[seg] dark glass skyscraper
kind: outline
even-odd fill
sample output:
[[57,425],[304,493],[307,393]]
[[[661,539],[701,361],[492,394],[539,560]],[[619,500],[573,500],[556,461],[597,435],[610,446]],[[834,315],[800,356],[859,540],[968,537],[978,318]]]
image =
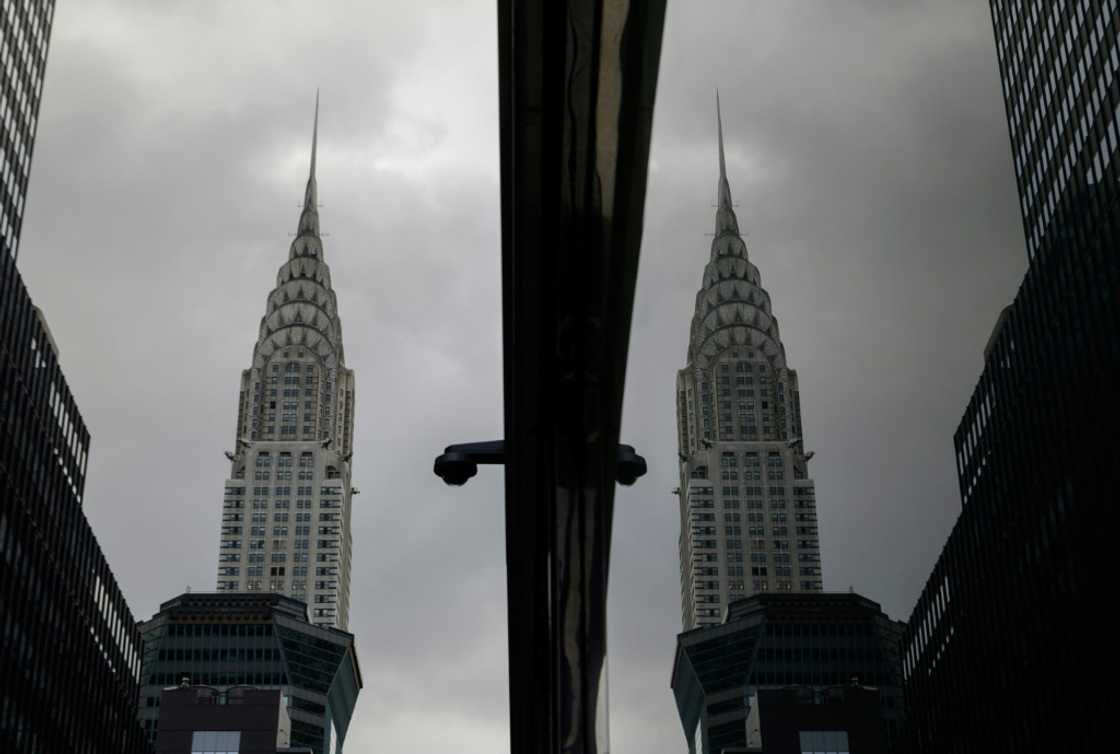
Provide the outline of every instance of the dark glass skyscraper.
[[1120,454],[1115,435],[1120,422],[1120,195],[1118,191],[1117,109],[1120,104],[1120,12],[1116,0],[1057,0],[1053,2],[992,1],[992,8],[1030,261],[1015,301],[1002,312],[984,353],[984,370],[954,437],[963,510],[909,621],[903,663],[909,722],[909,750],[914,752],[1041,751],[1090,751],[1111,710],[1110,694],[1089,691],[1114,637],[1102,600],[1113,593],[1112,536]]
[[0,10],[0,77],[0,192],[0,251],[14,258],[17,253],[38,116],[55,0],[25,0],[21,2],[4,1]]
[[[802,730],[821,730],[820,720],[772,705],[770,719],[760,691],[796,688],[812,696],[836,698],[838,686],[868,690],[876,707],[869,736],[864,714],[846,722],[838,717],[822,730],[853,733],[863,748],[853,745],[852,751],[879,751],[893,744],[903,713],[899,656],[903,624],[890,619],[876,603],[855,593],[760,593],[730,603],[723,623],[678,634],[671,684],[690,754],[786,750],[776,729],[769,740],[758,740],[757,732],[765,733],[768,726],[782,727],[779,717],[791,724],[804,723]],[[860,730],[847,730],[850,722]]]
[[14,258],[0,253],[0,751],[71,752],[142,752],[141,732],[132,715],[138,693],[141,638],[131,614],[81,507],[89,435],[61,372],[53,340],[16,270]]
[[1117,98],[1117,73],[1120,62],[1117,0],[992,0],[991,7],[1001,77],[1029,254],[1032,259],[1044,248],[1049,227],[1061,213],[1069,213],[1087,187],[1110,185],[1114,199],[1117,166],[1115,161],[1120,125]]
[[57,349],[40,310],[34,306],[15,264],[54,3],[49,0],[25,0],[0,4],[0,246],[0,440],[0,750],[24,752],[143,752],[142,733],[134,718],[140,667],[140,634],[81,507],[90,437],[59,366]]
[[305,602],[274,593],[186,593],[162,604],[160,612],[142,626],[144,637],[141,697],[139,715],[150,740],[156,741],[160,718],[159,699],[164,688],[180,684],[184,678],[223,691],[246,685],[283,690],[290,718],[291,745],[308,747],[318,754],[341,752],[362,681],[352,634],[330,627],[311,624]]

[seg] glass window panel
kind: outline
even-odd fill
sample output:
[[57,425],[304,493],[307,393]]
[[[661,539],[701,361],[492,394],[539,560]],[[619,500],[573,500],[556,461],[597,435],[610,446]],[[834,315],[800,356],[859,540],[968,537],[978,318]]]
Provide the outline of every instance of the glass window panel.
[[800,747],[802,754],[849,754],[848,737],[846,731],[799,731]]
[[192,754],[240,754],[240,731],[195,731],[192,735],[192,741],[191,750]]

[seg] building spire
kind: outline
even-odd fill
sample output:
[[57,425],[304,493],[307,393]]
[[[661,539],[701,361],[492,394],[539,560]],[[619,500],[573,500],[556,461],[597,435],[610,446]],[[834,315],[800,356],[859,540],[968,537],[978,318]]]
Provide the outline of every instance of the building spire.
[[717,211],[715,232],[717,236],[728,231],[738,234],[739,232],[726,171],[726,166],[719,93],[717,88],[716,95],[719,172]]
[[719,185],[718,190],[719,206],[731,208],[731,201],[729,185],[727,178],[723,135],[719,93],[717,88],[716,95],[717,115],[718,150],[719,156]]
[[305,191],[305,198],[300,220],[297,236],[308,233],[319,237],[318,204],[316,174],[317,140],[319,105],[319,92],[317,88],[316,95],[309,175]]

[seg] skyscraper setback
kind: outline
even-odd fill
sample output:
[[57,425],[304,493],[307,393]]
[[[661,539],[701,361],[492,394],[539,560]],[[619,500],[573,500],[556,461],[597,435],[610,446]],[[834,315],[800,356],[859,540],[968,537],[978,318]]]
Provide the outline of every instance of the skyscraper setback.
[[15,265],[54,6],[53,1],[0,3],[0,362],[0,752],[109,751],[132,754],[144,752],[142,732],[133,715],[139,680],[142,641],[137,626],[82,507],[91,438],[61,367],[58,346]]
[[718,624],[729,601],[762,591],[821,591],[822,581],[814,486],[807,469],[808,454],[804,452],[797,373],[788,366],[768,293],[761,286],[759,270],[751,263],[739,229],[726,172],[721,115],[717,96],[719,159],[718,200],[711,254],[696,301],[685,368],[677,374],[677,405],[680,470],[680,552],[683,628]]
[[1078,692],[1096,682],[1102,648],[1113,643],[1113,624],[1098,617],[1101,595],[1112,593],[1112,527],[1120,455],[1114,436],[1120,417],[1116,386],[1120,381],[1120,177],[1118,136],[1120,105],[1120,4],[1115,0],[1057,0],[1053,2],[991,1],[991,9],[1030,264],[1014,300],[999,316],[983,354],[984,368],[954,437],[962,511],[912,613],[903,642],[903,674],[908,711],[908,750],[916,754],[1018,750],[1078,752],[1097,751],[1112,708],[1110,695]]
[[227,453],[232,465],[224,496],[217,585],[219,591],[265,591],[282,593],[308,603],[313,624],[345,629],[348,625],[351,554],[351,465],[354,401],[354,375],[345,365],[340,321],[329,269],[325,262],[319,224],[316,175],[318,104],[317,98],[308,181],[297,231],[267,301],[250,367],[242,373],[234,451]]

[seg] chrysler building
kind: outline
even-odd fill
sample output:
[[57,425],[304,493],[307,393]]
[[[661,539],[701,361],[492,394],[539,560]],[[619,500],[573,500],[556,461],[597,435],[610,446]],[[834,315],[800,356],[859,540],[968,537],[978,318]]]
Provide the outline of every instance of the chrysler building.
[[726,172],[722,127],[717,95],[719,174],[714,236],[692,320],[686,365],[677,376],[677,413],[680,471],[680,543],[682,614],[684,630],[721,623],[729,602],[761,591],[821,591],[822,579],[813,481],[809,478],[802,434],[797,373],[789,367],[768,292],[762,288],[758,269],[752,264],[738,226]]
[[341,327],[329,269],[325,261],[319,225],[316,176],[318,101],[317,97],[308,178],[302,210],[287,261],[280,268],[262,317],[250,367],[242,372],[234,450],[226,452],[232,468],[225,485],[217,580],[218,591],[276,591],[307,602],[313,624],[347,629],[351,559],[351,463],[354,404],[354,375],[345,365]]

